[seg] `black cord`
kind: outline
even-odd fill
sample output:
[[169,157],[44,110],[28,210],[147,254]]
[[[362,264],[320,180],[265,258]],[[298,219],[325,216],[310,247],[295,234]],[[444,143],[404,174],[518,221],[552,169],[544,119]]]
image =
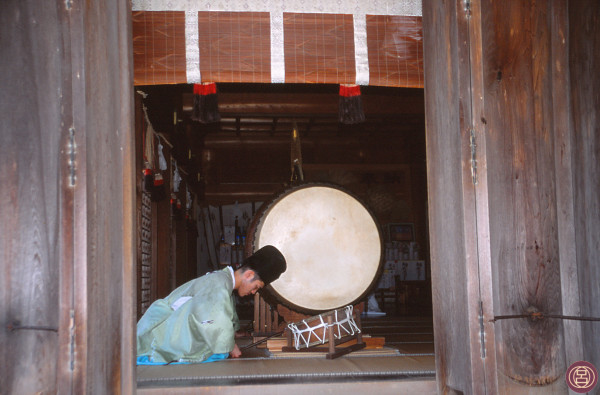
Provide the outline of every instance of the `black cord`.
[[58,332],[58,328],[54,327],[44,326],[23,326],[18,323],[9,323],[6,327],[7,327],[7,329],[11,331],[11,332],[17,330],[40,330]]
[[507,319],[524,318],[530,318],[534,320],[540,320],[546,318],[552,318],[569,320],[588,321],[600,321],[600,318],[594,317],[567,316],[563,315],[550,314],[546,314],[539,312],[533,312],[529,314],[511,315],[506,315],[496,316],[488,322],[495,322],[499,320]]

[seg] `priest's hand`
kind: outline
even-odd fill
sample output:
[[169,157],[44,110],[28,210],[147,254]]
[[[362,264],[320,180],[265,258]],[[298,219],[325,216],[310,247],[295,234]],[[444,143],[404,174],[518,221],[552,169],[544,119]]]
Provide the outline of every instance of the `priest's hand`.
[[236,345],[235,343],[234,348],[230,353],[230,356],[233,358],[239,358],[241,356],[241,352],[237,344]]

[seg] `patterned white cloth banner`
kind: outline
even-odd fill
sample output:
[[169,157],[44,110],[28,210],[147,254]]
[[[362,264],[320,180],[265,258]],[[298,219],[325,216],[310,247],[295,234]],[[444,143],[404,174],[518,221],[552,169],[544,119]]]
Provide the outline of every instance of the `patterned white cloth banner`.
[[271,12],[270,15],[271,24],[270,28],[271,34],[271,83],[285,83],[285,70],[284,47],[284,37],[283,14],[279,13]]
[[355,56],[356,78],[356,85],[369,85],[369,72],[368,53],[367,42],[366,19],[366,15],[354,15],[354,38]]
[[422,0],[340,0],[336,1],[314,0],[132,0],[132,11],[210,11],[275,12],[320,13],[368,15],[401,15],[422,16]]
[[422,16],[422,5],[421,0],[378,0],[374,1],[352,0],[327,1],[319,0],[213,0],[132,0],[132,11],[185,11],[186,65],[187,83],[201,83],[200,58],[198,40],[198,11],[264,12],[270,12],[271,30],[271,83],[285,83],[285,73],[283,12],[307,13],[352,14],[354,18],[354,33],[356,76],[356,85],[369,85],[369,73],[366,22],[366,15],[401,15]]
[[197,83],[201,83],[200,62],[199,45],[198,36],[199,32],[198,27],[198,11],[186,11],[185,16],[185,34],[186,56],[186,72],[187,82],[190,84]]

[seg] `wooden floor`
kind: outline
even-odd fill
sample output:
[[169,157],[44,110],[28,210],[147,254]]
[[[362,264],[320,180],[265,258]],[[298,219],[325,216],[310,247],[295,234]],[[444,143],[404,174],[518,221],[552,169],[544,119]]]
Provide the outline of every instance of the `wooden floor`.
[[[431,311],[427,306],[402,306],[398,309],[392,305],[387,307],[386,316],[362,316],[362,332],[373,337],[385,337],[385,349],[375,353],[357,352],[329,361],[321,354],[300,357],[276,356],[265,348],[251,348],[244,351],[242,358],[225,360],[216,363],[160,366],[137,366],[138,394],[180,394],[197,393],[200,389],[202,393],[237,394],[251,394],[324,392],[331,393],[364,391],[370,394],[436,393],[433,330]],[[248,344],[253,340],[249,337],[237,340],[240,345]]]

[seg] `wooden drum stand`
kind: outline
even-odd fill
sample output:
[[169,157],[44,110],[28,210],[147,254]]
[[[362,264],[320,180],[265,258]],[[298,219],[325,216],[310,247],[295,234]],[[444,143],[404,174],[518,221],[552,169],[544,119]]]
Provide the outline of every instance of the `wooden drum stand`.
[[[259,294],[255,294],[254,317],[254,330],[253,337],[255,342],[260,342],[272,337],[281,335],[285,332],[287,340],[287,346],[282,347],[282,352],[326,352],[326,359],[333,359],[364,348],[367,345],[363,342],[361,330],[360,313],[362,309],[362,302],[355,309],[350,305],[340,309],[330,311],[314,316],[308,316],[289,309],[282,305],[278,305],[274,310]],[[335,347],[347,342],[356,339],[355,344],[343,347]],[[279,323],[279,316],[283,317],[283,322]],[[327,342],[327,346],[322,346]]]

